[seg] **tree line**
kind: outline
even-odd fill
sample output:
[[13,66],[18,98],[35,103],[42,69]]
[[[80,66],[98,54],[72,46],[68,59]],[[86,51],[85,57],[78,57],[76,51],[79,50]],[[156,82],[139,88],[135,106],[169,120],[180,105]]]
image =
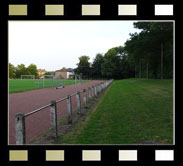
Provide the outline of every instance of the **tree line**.
[[[16,79],[14,78],[20,79],[21,77],[21,75],[34,75],[36,79],[39,79],[40,77],[38,73],[38,70],[36,65],[34,64],[30,64],[30,65],[26,67],[24,64],[20,64],[16,66],[12,65],[14,64],[9,63],[9,78],[12,79]],[[53,73],[49,72],[46,72],[42,75],[50,75]]]
[[95,57],[92,63],[89,62],[90,58],[86,55],[79,57],[79,63],[77,63],[77,68],[75,68],[74,72],[83,76],[81,77],[92,78],[113,78],[117,79],[130,78],[134,77],[137,78],[149,78],[162,79],[164,78],[169,79],[173,78],[173,22],[135,22],[134,27],[141,30],[139,33],[134,33],[130,34],[130,38],[125,42],[124,46],[120,46],[111,48],[104,54],[98,53]]
[[[91,57],[84,55],[79,57],[79,61],[77,64],[77,68],[73,69],[75,73],[80,75],[84,78],[91,78],[95,79],[108,78],[120,79],[127,78],[142,78],[169,79],[173,78],[173,22],[134,22],[134,27],[141,30],[139,33],[131,33],[129,39],[125,42],[124,46],[118,46],[110,49],[105,53],[97,53],[91,64],[89,61]],[[35,64],[31,64],[27,67],[23,64],[15,66],[9,62],[9,78],[21,78],[21,75],[35,75],[35,78],[39,78],[37,67]],[[48,75],[52,73],[44,73]]]
[[35,64],[31,64],[27,67],[23,64],[22,64],[15,66],[13,64],[9,63],[9,77],[10,79],[17,78],[21,78],[21,75],[35,75],[35,78],[39,78],[37,67]]

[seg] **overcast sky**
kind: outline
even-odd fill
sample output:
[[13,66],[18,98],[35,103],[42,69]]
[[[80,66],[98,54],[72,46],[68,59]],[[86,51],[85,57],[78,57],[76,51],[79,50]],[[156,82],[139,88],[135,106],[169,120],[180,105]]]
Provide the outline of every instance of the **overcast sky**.
[[90,56],[90,62],[92,62],[94,58],[97,53],[106,53],[108,49],[118,46],[123,46],[125,41],[129,38],[129,33],[139,32],[139,30],[133,28],[133,21],[9,21],[9,62],[16,66],[19,64],[24,64],[27,66],[31,64],[36,64],[38,69],[45,69],[48,71],[53,71],[63,68],[61,67],[71,68],[75,68],[77,63],[79,62],[78,57],[85,55]]

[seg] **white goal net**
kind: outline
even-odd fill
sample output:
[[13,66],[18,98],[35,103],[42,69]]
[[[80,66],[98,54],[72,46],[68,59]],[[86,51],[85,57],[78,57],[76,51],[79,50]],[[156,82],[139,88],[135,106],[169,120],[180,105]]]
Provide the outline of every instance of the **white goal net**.
[[35,79],[35,75],[21,75],[21,80],[24,79]]
[[43,75],[43,89],[45,87],[52,86],[53,88],[54,84],[54,76],[52,75]]

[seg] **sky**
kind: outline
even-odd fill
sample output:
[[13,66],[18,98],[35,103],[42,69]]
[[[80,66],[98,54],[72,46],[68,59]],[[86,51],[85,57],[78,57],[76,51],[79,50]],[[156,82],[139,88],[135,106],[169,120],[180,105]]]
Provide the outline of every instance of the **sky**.
[[35,64],[38,69],[45,69],[48,71],[53,71],[58,70],[64,67],[69,68],[76,68],[79,61],[78,57],[85,55],[90,57],[90,62],[92,62],[97,53],[105,54],[110,48],[118,46],[123,46],[126,40],[130,38],[129,33],[140,32],[140,30],[133,28],[133,21],[9,21],[9,62],[16,66],[19,64],[25,64],[26,67],[31,64]]

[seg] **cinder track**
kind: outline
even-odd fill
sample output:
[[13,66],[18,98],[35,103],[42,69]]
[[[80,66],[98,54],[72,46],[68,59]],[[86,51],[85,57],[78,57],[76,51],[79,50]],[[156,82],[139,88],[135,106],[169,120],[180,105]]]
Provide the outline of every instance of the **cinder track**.
[[[89,82],[81,84],[66,85],[64,89],[47,88],[35,90],[28,91],[17,93],[13,93],[9,94],[9,144],[15,144],[15,117],[16,113],[21,112],[25,114],[45,105],[49,104],[51,100],[57,100],[76,92],[92,86],[104,81],[91,81],[93,82]],[[48,129],[50,128],[50,112],[49,108],[46,108],[46,109],[27,117],[25,122],[26,124],[26,143],[28,143],[39,135],[43,133]],[[67,112],[66,100],[57,104],[57,112],[58,120],[62,119],[66,114]],[[71,99],[73,109],[77,108],[76,107],[76,98],[74,95]],[[83,95],[81,92],[81,102],[83,102]]]

